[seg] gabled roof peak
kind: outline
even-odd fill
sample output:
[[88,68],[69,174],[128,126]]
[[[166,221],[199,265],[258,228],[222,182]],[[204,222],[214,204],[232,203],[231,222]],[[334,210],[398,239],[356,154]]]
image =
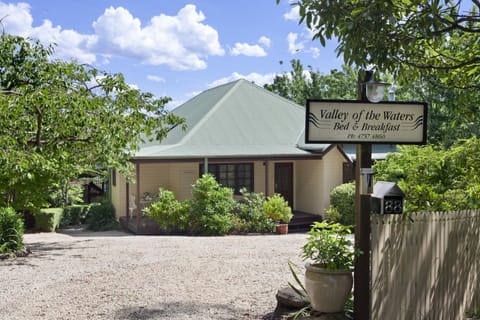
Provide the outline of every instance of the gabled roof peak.
[[177,115],[186,119],[187,130],[183,131],[180,126],[173,129],[163,141],[145,146],[136,156],[160,157],[165,156],[185,156],[189,154],[196,157],[211,156],[307,156],[312,154],[298,147],[297,142],[304,129],[305,123],[305,108],[279,96],[245,79],[239,79],[207,90],[196,96],[172,111]]

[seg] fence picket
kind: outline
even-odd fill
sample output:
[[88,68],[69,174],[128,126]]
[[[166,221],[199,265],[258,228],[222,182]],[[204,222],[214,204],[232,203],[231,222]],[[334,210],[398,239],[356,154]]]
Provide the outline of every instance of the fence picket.
[[373,319],[462,319],[466,310],[480,308],[480,210],[470,210],[459,212],[449,212],[417,213],[409,215],[372,215],[371,224],[371,234],[372,248],[371,258],[372,290],[371,313]]

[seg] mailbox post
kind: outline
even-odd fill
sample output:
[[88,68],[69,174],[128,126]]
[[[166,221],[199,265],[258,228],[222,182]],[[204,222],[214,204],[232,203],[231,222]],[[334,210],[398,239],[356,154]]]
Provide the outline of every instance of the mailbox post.
[[373,190],[372,199],[372,213],[383,214],[403,214],[403,206],[405,195],[403,191],[399,188],[397,184],[392,182],[378,181],[374,186]]

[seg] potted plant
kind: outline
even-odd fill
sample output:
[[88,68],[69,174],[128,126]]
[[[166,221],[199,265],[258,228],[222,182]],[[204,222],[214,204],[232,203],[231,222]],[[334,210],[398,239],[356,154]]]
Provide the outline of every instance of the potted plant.
[[311,305],[314,310],[324,313],[336,313],[344,311],[345,305],[353,285],[353,268],[354,258],[359,254],[359,250],[354,250],[352,243],[347,237],[350,232],[350,228],[337,223],[319,222],[315,222],[308,233],[307,242],[303,247],[303,252],[302,259],[308,260],[305,266],[306,270],[305,277],[305,287],[311,302]]
[[279,194],[275,194],[267,198],[263,205],[263,209],[266,215],[276,223],[276,227],[277,233],[284,234],[288,233],[288,224],[293,216],[291,209],[289,206],[287,201]]

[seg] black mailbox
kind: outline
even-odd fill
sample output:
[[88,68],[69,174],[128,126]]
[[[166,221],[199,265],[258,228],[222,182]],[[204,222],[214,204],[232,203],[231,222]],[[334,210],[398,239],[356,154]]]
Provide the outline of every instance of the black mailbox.
[[371,195],[372,203],[372,212],[379,214],[399,214],[403,213],[403,206],[405,195],[401,189],[399,188],[397,184],[392,182],[378,181],[374,186],[373,190],[373,194]]

